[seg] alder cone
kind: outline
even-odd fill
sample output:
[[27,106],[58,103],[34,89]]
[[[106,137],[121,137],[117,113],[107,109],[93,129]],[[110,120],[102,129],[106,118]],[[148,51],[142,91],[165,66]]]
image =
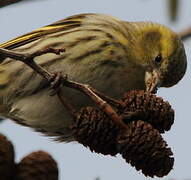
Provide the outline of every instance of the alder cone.
[[82,108],[77,117],[75,125],[73,127],[74,138],[80,143],[87,147],[92,151],[106,155],[115,155],[119,152],[125,160],[138,170],[141,170],[144,175],[152,177],[156,176],[158,177],[162,177],[168,174],[173,167],[174,161],[173,155],[171,149],[167,147],[167,143],[163,139],[160,133],[170,129],[174,119],[174,112],[168,102],[166,102],[152,94],[144,91],[135,91],[131,91],[126,94],[122,100],[124,105],[118,107],[117,112],[119,116],[119,121],[123,120],[127,127],[118,126],[118,124],[110,119],[107,115],[100,110],[93,107]]
[[4,180],[8,180],[12,179],[13,176],[14,178],[14,171],[15,167],[14,160],[14,148],[11,142],[7,140],[7,139],[4,135],[0,134],[0,179]]
[[149,176],[151,177],[155,176],[162,177],[168,174],[172,168],[174,163],[174,158],[170,157],[172,154],[171,148],[167,148],[167,144],[157,130],[152,127],[149,123],[139,120],[137,121],[131,122],[127,124],[127,130],[122,132],[118,137],[118,147],[119,151],[124,159],[138,170],[142,170],[142,172],[145,176]]
[[[161,133],[163,133],[166,131],[170,130],[171,127],[174,122],[174,111],[171,107],[169,103],[165,101],[160,97],[158,97],[155,95],[151,93],[141,90],[134,90],[126,93],[122,99],[123,103],[125,104],[124,106],[118,109],[118,114],[119,114],[125,117],[124,120],[125,123],[128,123],[128,121],[137,120],[142,120],[148,122],[156,129]],[[135,116],[133,120],[132,117],[129,120],[127,113],[131,111],[134,112],[138,112]]]
[[97,153],[101,153],[105,155],[110,155],[115,156],[118,152],[116,148],[116,138],[118,134],[119,128],[114,124],[112,120],[111,120],[101,111],[100,110],[93,107],[85,107],[87,108],[82,108],[78,115],[75,126],[73,127],[73,131],[75,139],[76,140],[80,143],[87,147],[88,146],[89,147],[91,151],[93,151]]
[[19,180],[58,180],[58,169],[56,161],[47,153],[43,151],[36,151],[38,152],[34,152],[23,158],[19,164],[17,165],[16,178],[14,179]]

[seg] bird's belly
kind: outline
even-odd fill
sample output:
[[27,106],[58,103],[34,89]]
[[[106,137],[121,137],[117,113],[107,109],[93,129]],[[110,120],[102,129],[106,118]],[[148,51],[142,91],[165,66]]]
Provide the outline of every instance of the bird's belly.
[[[52,136],[61,136],[67,140],[72,140],[72,132],[70,128],[74,121],[72,117],[64,107],[61,103],[57,96],[49,96],[50,90],[46,88],[31,94],[9,100],[12,102],[4,116],[12,119],[19,123],[33,128],[37,131],[39,131]],[[132,74],[129,69],[126,69],[122,67],[118,68],[113,68],[109,71],[105,68],[101,68],[97,71],[92,71],[90,74],[90,68],[82,66],[81,69],[75,71],[75,73],[70,72],[63,69],[63,72],[67,72],[69,79],[82,83],[88,84],[97,90],[111,97],[116,98],[120,98],[126,91],[134,89],[145,89],[144,80],[144,76],[137,71],[135,71]],[[82,93],[76,90],[67,87],[63,87],[63,94],[74,107],[78,110],[82,107],[87,106],[94,104],[89,97]],[[23,91],[27,90],[35,85],[29,83]],[[54,71],[50,69],[50,73]],[[9,92],[12,94],[15,92]],[[8,98],[4,96],[4,99]],[[66,65],[61,67],[66,67]],[[39,77],[34,77],[39,79]],[[88,72],[85,70],[88,69]],[[81,72],[80,74],[77,72]],[[30,90],[31,92],[34,90]],[[80,66],[77,67],[80,68]]]

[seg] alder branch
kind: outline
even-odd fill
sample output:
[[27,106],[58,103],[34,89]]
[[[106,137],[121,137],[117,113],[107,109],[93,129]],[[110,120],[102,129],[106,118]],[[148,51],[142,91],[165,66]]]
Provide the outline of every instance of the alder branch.
[[191,37],[191,27],[190,27],[186,29],[178,33],[178,34],[183,41],[184,41]]
[[5,6],[18,2],[23,0],[0,0],[0,8]]
[[[45,78],[49,83],[54,75],[35,63],[34,58],[38,56],[40,56],[47,53],[53,53],[58,55],[66,50],[62,49],[57,49],[49,48],[39,51],[35,52],[31,54],[25,53],[20,53],[10,50],[2,48],[0,48],[0,55],[4,58],[8,57],[20,61],[24,63],[30,67],[44,78]],[[98,94],[100,94],[103,98],[104,94],[99,93],[88,85],[83,84],[71,81],[70,81],[66,78],[62,76],[61,79],[62,85],[71,88],[75,89],[83,93],[92,99],[98,106],[103,111],[119,126],[122,128],[126,128],[126,126],[123,122],[122,120],[111,106],[105,101],[101,98],[100,98]],[[116,103],[119,106],[123,104],[118,101],[113,99],[106,96],[105,97],[114,104]],[[60,101],[65,103],[63,103],[64,107],[65,105],[66,100],[64,99]],[[69,106],[69,111],[71,107],[70,105],[66,107],[68,108]],[[60,94],[58,98],[61,98]],[[71,115],[74,111],[72,110]]]
[[[106,155],[112,155],[121,154],[124,159],[138,170],[142,170],[143,175],[152,177],[155,176],[161,177],[167,175],[173,167],[174,160],[172,151],[167,145],[160,134],[169,130],[174,121],[174,111],[168,103],[163,101],[162,99],[147,91],[136,90],[128,92],[121,101],[122,101],[125,106],[114,109],[96,93],[96,90],[92,90],[90,86],[67,80],[67,77],[61,76],[57,76],[60,74],[50,73],[34,62],[34,58],[47,53],[59,54],[65,50],[61,49],[46,49],[42,51],[38,51],[32,54],[17,53],[17,52],[1,48],[0,49],[1,61],[5,61],[7,56],[14,59],[12,60],[18,60],[28,65],[48,81],[52,87],[59,82],[64,86],[80,91],[92,99],[95,104],[97,104],[100,110],[95,107],[86,107],[81,109],[78,113],[75,120],[76,120],[70,127],[72,131],[74,139],[85,146],[90,148],[92,151]],[[59,87],[59,89],[53,89],[57,90],[58,96],[61,94],[61,101],[64,94]],[[65,102],[67,103],[64,98],[63,106],[65,107]],[[62,136],[57,139],[62,141]],[[140,154],[140,146],[143,147]],[[139,164],[141,160],[143,163]]]

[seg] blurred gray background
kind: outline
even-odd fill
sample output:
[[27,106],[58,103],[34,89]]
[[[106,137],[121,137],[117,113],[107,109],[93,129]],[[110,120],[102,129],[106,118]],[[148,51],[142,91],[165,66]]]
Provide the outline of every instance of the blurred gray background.
[[[154,21],[168,26],[177,32],[187,27],[191,26],[191,0],[182,0],[180,6],[178,19],[176,23],[169,22],[166,0],[119,0],[115,1],[107,0],[95,0],[97,1],[83,0],[33,0],[14,4],[0,9],[0,43],[33,30],[40,27],[74,14],[91,12],[111,14],[127,21]],[[16,160],[19,160],[30,152],[42,149],[52,154],[59,164],[60,176],[60,180],[93,180],[99,176],[103,180],[124,180],[128,179],[141,180],[148,179],[142,173],[137,171],[123,160],[120,156],[114,157],[102,155],[90,152],[90,150],[77,143],[57,143],[39,133],[34,132],[29,128],[20,126],[9,120],[5,120],[0,125],[0,132],[5,134],[15,145],[16,156]],[[158,95],[169,101],[175,110],[175,122],[170,132],[168,132],[163,136],[173,150],[175,159],[174,169],[170,172],[168,176],[162,179],[184,179],[191,178],[190,163],[191,141],[190,143],[191,133],[191,122],[189,113],[191,109],[190,86],[190,68],[191,46],[191,39],[185,42],[185,46],[188,59],[188,69],[186,75],[180,83],[172,88],[168,89],[163,88],[159,90]]]

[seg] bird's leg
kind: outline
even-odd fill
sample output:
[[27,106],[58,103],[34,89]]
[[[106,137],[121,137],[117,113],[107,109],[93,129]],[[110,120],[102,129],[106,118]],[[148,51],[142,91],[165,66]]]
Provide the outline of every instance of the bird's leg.
[[54,72],[56,73],[51,73],[51,76],[49,80],[51,92],[50,91],[50,96],[52,96],[57,95],[60,101],[65,108],[75,120],[77,116],[77,112],[73,105],[70,103],[69,102],[65,96],[64,96],[62,91],[61,88],[62,84],[62,80],[65,79],[67,80],[67,75],[63,76],[62,73],[63,72]]
[[67,81],[67,75],[62,76],[62,72],[54,72],[56,73],[52,73],[51,78],[49,79],[51,91],[50,95],[52,96],[57,95],[59,99],[63,105],[73,118],[76,119],[77,113],[76,109],[73,106],[67,99],[63,94],[63,93],[60,87],[64,84],[62,84],[62,79],[66,79]]
[[73,105],[70,103],[69,103],[68,99],[64,96],[60,88],[59,88],[56,93],[56,94],[58,97],[60,101],[65,108],[70,114],[73,118],[75,121],[77,117],[77,112]]
[[57,93],[59,90],[62,84],[62,78],[65,78],[67,81],[67,75],[63,76],[62,73],[63,72],[54,72],[53,74],[52,72],[51,78],[49,80],[51,91],[50,95],[53,96],[53,95],[57,94]]
[[[55,72],[51,74],[53,75],[52,76],[50,80],[49,79],[50,83],[51,93],[51,95],[57,94],[56,93],[59,89],[62,84],[62,78],[66,80],[68,80],[68,77],[66,73],[64,76],[62,72]],[[100,92],[89,86],[89,89],[101,98],[106,101],[110,104],[114,106],[114,107],[118,107],[123,106],[123,102],[120,101],[112,98]]]
[[[60,87],[60,86],[62,83],[62,77],[61,79],[62,75],[62,72],[56,72],[51,74],[53,75],[52,76],[50,80],[50,87],[54,89]],[[67,79],[67,76],[63,77]]]
[[[57,72],[59,73],[53,73],[53,74],[50,80],[52,81],[51,84],[51,88],[53,88],[53,90],[58,96],[58,92],[60,98],[62,97],[62,93],[60,93],[60,86],[62,85],[68,87],[70,87],[76,89],[80,91],[86,95],[91,99],[92,99],[95,104],[105,113],[114,121],[120,126],[124,128],[125,128],[125,124],[122,122],[121,117],[118,116],[118,115],[109,104],[100,97],[99,98],[99,94],[101,94],[101,96],[105,98],[117,106],[121,105],[122,102],[118,102],[118,101],[108,97],[103,94],[100,93],[92,88],[88,85],[83,84],[75,82],[69,81],[67,78],[67,76],[63,76],[61,72]],[[65,104],[64,106],[71,111],[74,112],[74,110],[70,108],[72,107],[66,102],[68,101],[64,101],[63,104]],[[62,101],[64,100],[60,99],[62,103]]]
[[[50,87],[56,88],[56,89],[60,87],[61,84],[56,82],[61,82],[63,86],[69,87],[74,89],[78,90],[83,93],[91,99],[98,107],[114,121],[121,127],[125,128],[126,127],[124,123],[123,123],[121,119],[112,107],[105,101],[101,98],[94,92],[96,90],[92,90],[92,88],[88,85],[83,84],[71,81],[68,80],[67,77],[63,77],[62,73],[54,73],[56,74],[52,76],[52,83],[50,84],[54,85]],[[111,101],[109,97],[108,99]],[[58,92],[60,92],[59,90]],[[61,93],[60,95],[62,95]],[[115,100],[114,101],[115,103]],[[117,100],[116,101],[117,103]]]

